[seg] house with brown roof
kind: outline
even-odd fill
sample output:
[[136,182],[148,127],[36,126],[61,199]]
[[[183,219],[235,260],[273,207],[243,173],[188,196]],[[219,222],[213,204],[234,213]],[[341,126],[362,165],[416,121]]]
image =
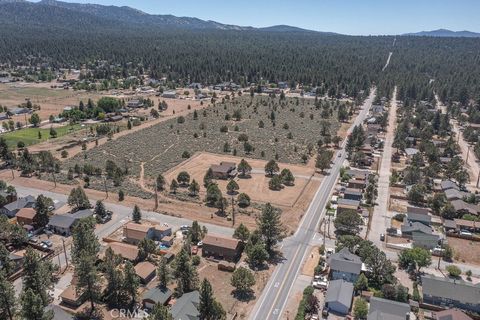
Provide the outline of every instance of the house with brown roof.
[[139,224],[131,222],[124,225],[123,231],[124,241],[131,244],[138,244],[142,240],[146,238],[154,240],[162,240],[163,237],[170,236],[172,235],[172,231],[170,227],[159,225],[151,226],[153,225]]
[[75,309],[79,307],[84,301],[84,295],[79,295],[77,294],[76,285],[72,284],[66,288],[59,296],[63,304],[75,308]]
[[18,211],[16,215],[17,221],[17,223],[23,226],[24,225],[29,225],[33,226],[36,215],[37,214],[35,209],[26,207],[28,208],[23,208]]
[[220,164],[218,165],[213,165],[210,167],[212,171],[214,179],[228,179],[234,177],[236,174],[236,164],[232,162],[220,162]]
[[119,255],[123,258],[130,261],[134,261],[137,259],[139,251],[137,246],[136,246],[129,244],[118,242],[113,242],[108,244],[108,246],[112,249],[115,254]]
[[462,200],[454,200],[450,202],[454,208],[457,213],[466,214],[478,215],[480,212],[480,206],[474,204],[468,203]]
[[366,180],[364,179],[350,179],[348,182],[348,188],[359,189],[363,190],[366,186]]
[[442,311],[437,311],[432,314],[434,320],[472,320],[472,318],[467,315],[463,312],[457,309],[450,309]]
[[242,244],[240,240],[228,237],[212,234],[208,233],[203,240],[202,255],[205,257],[213,257],[217,259],[225,260],[230,261],[237,261],[241,254],[242,248]]
[[138,263],[134,268],[137,275],[139,277],[142,284],[148,284],[155,277],[156,273],[156,266],[151,263],[147,261],[143,261],[143,262]]

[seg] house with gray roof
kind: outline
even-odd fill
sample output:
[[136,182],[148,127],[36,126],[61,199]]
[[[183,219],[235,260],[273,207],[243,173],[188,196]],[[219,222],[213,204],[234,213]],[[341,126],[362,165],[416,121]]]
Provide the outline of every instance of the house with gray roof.
[[428,208],[417,207],[409,206],[407,208],[407,214],[410,213],[421,214],[428,215],[430,211],[429,210]]
[[50,219],[49,224],[48,222],[47,228],[56,233],[65,236],[69,236],[75,223],[80,219],[92,216],[93,215],[93,211],[89,209],[81,210],[73,214],[65,214],[53,215]]
[[442,191],[447,191],[445,190],[452,189],[459,190],[459,186],[454,182],[450,180],[442,180],[440,184]]
[[414,247],[420,247],[429,250],[433,249],[439,245],[440,237],[439,235],[435,234],[426,234],[422,232],[413,231],[415,232],[412,232],[412,243]]
[[348,314],[352,304],[353,294],[354,287],[352,283],[342,280],[335,280],[330,282],[329,286],[326,293],[325,302],[330,311],[339,314],[344,315]]
[[465,192],[455,189],[448,189],[444,191],[446,198],[449,201],[458,200],[462,200],[465,198],[470,196],[471,194],[467,192]]
[[467,214],[478,215],[480,212],[480,206],[474,204],[468,203],[462,200],[454,200],[450,202],[454,208],[457,213],[463,214]]
[[408,320],[410,313],[410,308],[409,304],[375,297],[370,297],[370,303],[369,312],[366,320]]
[[411,213],[407,213],[407,221],[412,223],[417,222],[421,223],[427,226],[429,226],[431,225],[431,221],[432,219],[430,215],[420,214],[409,212]]
[[407,157],[411,157],[420,152],[419,151],[419,150],[415,148],[405,148],[405,155],[406,153]]
[[363,194],[361,190],[360,189],[350,188],[346,188],[346,189],[344,192],[344,199],[350,200],[361,201],[363,197]]
[[158,303],[162,305],[166,305],[171,298],[173,293],[170,289],[157,286],[154,287],[149,289],[143,293],[142,298],[142,302],[143,306],[147,309],[153,309],[154,305]]
[[474,285],[471,283],[460,280],[430,275],[425,275],[421,277],[422,281],[422,285],[423,299],[424,303],[435,305],[446,308],[456,308],[468,311],[480,313],[480,284]]
[[401,228],[402,236],[407,237],[411,237],[413,232],[416,232],[426,234],[432,234],[432,228],[422,223],[418,222],[411,222],[405,221],[401,226]]
[[176,301],[173,305],[171,309],[172,316],[176,320],[189,320],[198,319],[200,314],[198,310],[200,303],[200,296],[199,291],[193,291],[188,293],[184,293],[180,298],[176,299]]
[[342,198],[337,200],[337,213],[340,213],[348,211],[353,211],[357,212],[360,206],[360,201],[356,200],[351,200]]
[[8,217],[11,218],[15,217],[16,213],[21,209],[26,208],[33,208],[35,204],[36,200],[34,196],[28,195],[28,196],[20,198],[17,199],[17,200],[5,205],[4,207],[0,209],[0,213],[4,214]]
[[341,279],[350,282],[354,283],[358,278],[361,272],[362,268],[362,262],[359,256],[351,253],[348,248],[344,248],[338,252],[333,254],[329,257],[328,262],[330,269],[330,279],[335,280]]

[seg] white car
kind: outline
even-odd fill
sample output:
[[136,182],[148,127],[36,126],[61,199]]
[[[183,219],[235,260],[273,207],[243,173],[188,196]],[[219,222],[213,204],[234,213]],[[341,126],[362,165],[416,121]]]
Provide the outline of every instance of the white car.
[[328,282],[326,281],[314,281],[313,280],[312,285],[315,289],[327,289],[328,287]]
[[466,230],[461,230],[460,233],[460,235],[468,236],[472,236],[473,235],[470,231]]
[[198,247],[202,247],[203,245],[203,241],[199,241],[197,244]]
[[326,248],[325,253],[326,251],[326,256],[328,257],[332,254],[334,253],[334,249],[332,248]]

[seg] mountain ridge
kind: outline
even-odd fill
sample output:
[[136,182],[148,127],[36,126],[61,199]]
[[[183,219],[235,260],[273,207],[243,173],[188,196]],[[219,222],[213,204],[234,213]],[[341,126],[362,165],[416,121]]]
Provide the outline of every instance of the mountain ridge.
[[473,32],[465,30],[461,31],[454,31],[447,29],[436,29],[438,30],[424,31],[419,31],[421,32],[403,34],[403,35],[408,36],[419,36],[440,37],[464,37],[475,38],[480,37],[480,33]]

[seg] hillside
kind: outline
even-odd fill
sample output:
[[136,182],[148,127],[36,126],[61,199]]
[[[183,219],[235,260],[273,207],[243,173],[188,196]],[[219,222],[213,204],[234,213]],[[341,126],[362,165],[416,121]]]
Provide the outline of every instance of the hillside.
[[473,38],[480,37],[480,33],[477,33],[469,31],[453,31],[445,29],[437,29],[439,30],[427,31],[423,31],[415,33],[409,33],[404,35],[413,36],[419,36],[438,37],[466,37]]

